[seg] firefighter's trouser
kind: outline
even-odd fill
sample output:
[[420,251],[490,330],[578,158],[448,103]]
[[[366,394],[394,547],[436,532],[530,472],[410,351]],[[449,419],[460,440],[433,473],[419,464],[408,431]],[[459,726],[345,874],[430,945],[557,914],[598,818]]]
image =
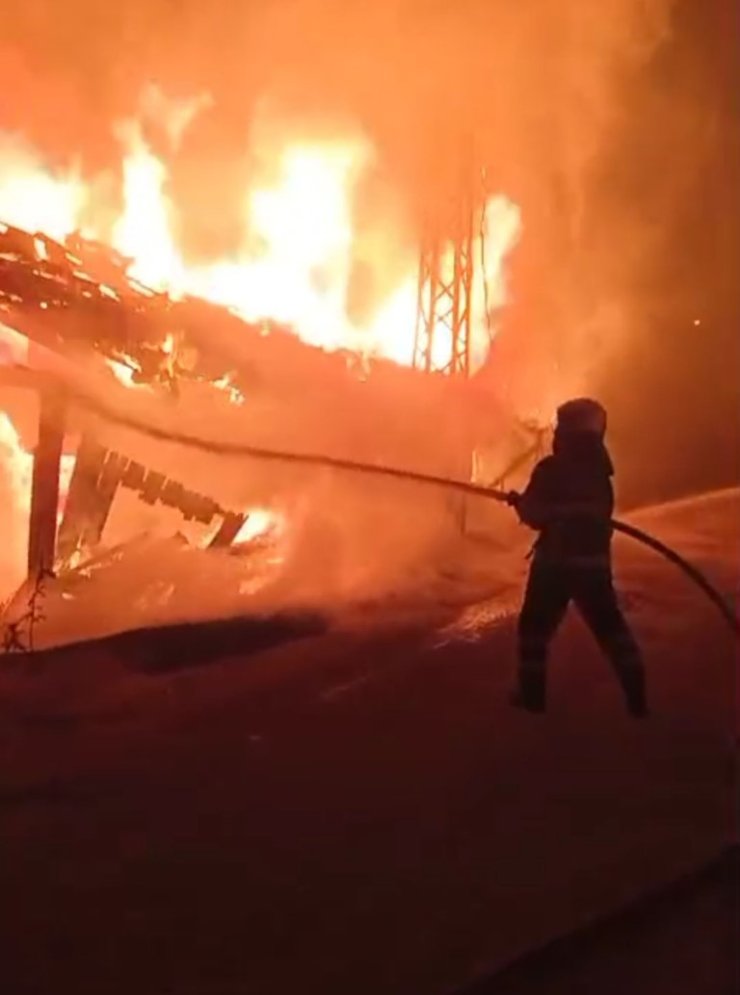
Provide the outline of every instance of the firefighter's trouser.
[[544,710],[546,699],[546,666],[549,644],[565,614],[569,604],[573,601],[611,664],[624,694],[628,709],[635,714],[643,714],[645,710],[645,676],[640,650],[619,606],[609,565],[588,566],[553,563],[534,556],[518,626],[519,650],[518,691],[522,704],[534,710]]

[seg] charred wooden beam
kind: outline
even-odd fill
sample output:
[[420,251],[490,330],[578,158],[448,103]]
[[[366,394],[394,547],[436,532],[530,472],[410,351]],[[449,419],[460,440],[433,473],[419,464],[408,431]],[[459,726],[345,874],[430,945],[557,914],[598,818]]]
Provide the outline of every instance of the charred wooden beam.
[[117,452],[107,451],[90,437],[84,437],[79,447],[58,544],[59,562],[66,567],[71,567],[74,554],[79,550],[91,551],[100,541],[118,487],[123,486],[138,491],[140,500],[152,505],[159,503],[179,510],[186,520],[195,520],[203,524],[210,524],[215,515],[223,515],[223,521],[208,548],[225,548],[234,541],[246,520],[246,515],[226,511],[213,499],[189,490],[181,483],[166,477],[164,473],[146,467]]
[[164,474],[153,470],[149,470],[146,475],[140,490],[140,497],[143,502],[153,505],[159,500],[165,484],[166,478]]
[[65,429],[66,401],[64,395],[57,391],[49,390],[40,393],[38,440],[34,455],[28,551],[28,577],[38,577],[53,570],[55,559],[60,466]]
[[69,564],[77,551],[86,545],[89,532],[89,523],[94,514],[98,498],[98,482],[101,475],[107,451],[90,436],[83,436],[78,447],[73,473],[71,478],[64,515],[59,531],[57,553],[59,561],[63,564]]
[[209,544],[209,548],[225,548],[231,545],[238,535],[247,519],[247,515],[229,512],[224,515],[223,521],[218,531]]
[[85,535],[86,544],[91,547],[97,544],[100,540],[110,512],[115,495],[125,473],[129,461],[126,457],[114,452],[109,451],[107,455],[97,483],[95,505],[90,514],[87,529]]

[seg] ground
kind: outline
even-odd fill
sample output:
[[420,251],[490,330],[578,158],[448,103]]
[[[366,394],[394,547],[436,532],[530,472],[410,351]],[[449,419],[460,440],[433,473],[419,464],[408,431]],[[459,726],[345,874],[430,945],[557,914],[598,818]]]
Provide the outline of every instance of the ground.
[[674,995],[727,995],[736,990],[738,974],[737,933],[739,902],[739,852],[735,847],[700,870],[653,895],[643,897],[627,909],[527,955],[505,969],[475,982],[455,995],[624,995],[653,995],[667,991]]
[[[275,995],[297,991],[327,995],[442,995],[687,873],[722,851],[733,838],[735,736],[732,722],[736,643],[716,610],[676,569],[625,538],[616,547],[619,583],[648,660],[653,715],[646,723],[626,716],[607,667],[576,620],[568,620],[552,659],[552,705],[546,718],[523,715],[508,706],[513,644],[513,590],[462,608],[458,604],[374,615],[349,626],[308,616],[131,634],[29,656],[5,657],[0,670],[0,800],[3,908],[0,953],[8,995],[131,995]],[[683,552],[728,593],[737,589],[738,492],[725,492],[637,514],[632,520]]]

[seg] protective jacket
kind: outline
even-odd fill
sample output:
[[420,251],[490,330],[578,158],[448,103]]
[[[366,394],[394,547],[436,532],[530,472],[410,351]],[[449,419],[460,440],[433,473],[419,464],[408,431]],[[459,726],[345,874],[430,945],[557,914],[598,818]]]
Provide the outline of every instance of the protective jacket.
[[516,503],[516,509],[522,522],[541,533],[533,549],[538,560],[571,566],[609,566],[612,529],[610,523],[614,506],[614,496],[612,483],[613,465],[603,441],[592,433],[571,433],[556,432],[552,454],[536,466],[528,485]]

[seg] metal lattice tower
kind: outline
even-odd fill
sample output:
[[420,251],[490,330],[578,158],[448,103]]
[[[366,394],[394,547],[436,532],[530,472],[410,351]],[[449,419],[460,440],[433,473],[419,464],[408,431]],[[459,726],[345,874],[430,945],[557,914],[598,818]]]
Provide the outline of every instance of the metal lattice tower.
[[472,293],[474,268],[473,249],[473,208],[468,191],[464,191],[463,197],[456,202],[447,220],[453,222],[445,225],[442,218],[428,226],[421,245],[417,305],[417,318],[414,345],[413,365],[428,372],[467,376],[470,372],[470,342]]

